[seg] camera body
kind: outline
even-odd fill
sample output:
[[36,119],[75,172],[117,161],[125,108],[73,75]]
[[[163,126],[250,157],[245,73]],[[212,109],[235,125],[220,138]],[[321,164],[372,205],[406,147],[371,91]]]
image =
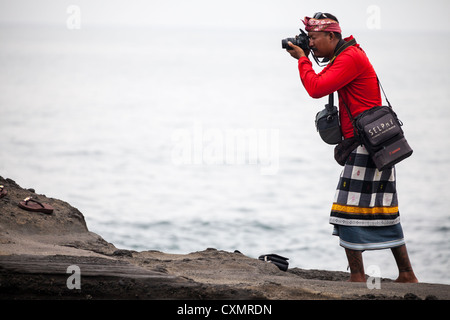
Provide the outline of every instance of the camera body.
[[300,47],[301,48],[305,51],[310,50],[309,43],[309,38],[307,34],[301,29],[300,30],[300,34],[295,36],[295,38],[290,38],[282,39],[282,48],[285,49],[290,49],[290,47],[288,43],[289,41],[293,44]]

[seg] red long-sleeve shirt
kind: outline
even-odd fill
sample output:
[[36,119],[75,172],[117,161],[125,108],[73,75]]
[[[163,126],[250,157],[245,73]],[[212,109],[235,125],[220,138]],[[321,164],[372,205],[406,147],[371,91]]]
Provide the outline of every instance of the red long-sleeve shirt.
[[[313,98],[320,98],[330,94],[338,90],[339,102],[339,107],[341,127],[344,138],[349,138],[354,136],[353,127],[343,102],[344,99],[354,118],[363,111],[372,107],[382,105],[381,96],[376,74],[364,51],[357,44],[347,48],[337,56],[332,65],[326,66],[320,73],[316,74],[312,67],[311,61],[306,57],[301,57],[298,61],[298,66],[301,80],[309,95]],[[344,41],[349,41],[354,37],[350,36]]]

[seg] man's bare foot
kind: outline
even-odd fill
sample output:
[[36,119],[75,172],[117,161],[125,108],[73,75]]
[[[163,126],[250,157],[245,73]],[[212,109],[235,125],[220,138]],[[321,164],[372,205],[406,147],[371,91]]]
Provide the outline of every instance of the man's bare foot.
[[417,283],[419,282],[414,273],[415,272],[410,271],[406,271],[404,272],[400,272],[398,277],[395,281],[395,282],[402,283]]
[[405,245],[401,245],[403,246],[393,248],[391,249],[396,261],[399,271],[399,275],[395,282],[404,283],[418,283],[418,280],[415,275],[412,268],[408,255],[407,250]]

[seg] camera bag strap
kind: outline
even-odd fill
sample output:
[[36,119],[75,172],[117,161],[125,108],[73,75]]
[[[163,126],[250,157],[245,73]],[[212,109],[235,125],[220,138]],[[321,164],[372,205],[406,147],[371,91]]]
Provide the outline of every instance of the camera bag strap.
[[[353,126],[354,128],[355,126],[355,120],[352,115],[349,108],[344,99],[342,99],[343,102],[346,109],[348,115],[350,119]],[[389,108],[393,109],[391,104],[390,103],[384,90],[378,77],[377,75],[377,82],[381,89],[388,105],[389,107]]]
[[356,40],[354,38],[347,42],[341,39],[338,44],[337,47],[337,49],[333,57],[330,61],[328,65],[330,65],[334,63],[334,61],[338,55],[344,51],[345,49],[349,47],[357,44]]
[[[337,49],[333,57],[328,64],[330,67],[334,62],[334,61],[338,55],[344,51],[347,48],[356,44],[357,43],[355,39],[354,38],[347,42],[346,42],[342,39],[338,42],[337,47]],[[329,93],[329,98],[328,109],[330,113],[334,105],[334,92],[330,94]]]

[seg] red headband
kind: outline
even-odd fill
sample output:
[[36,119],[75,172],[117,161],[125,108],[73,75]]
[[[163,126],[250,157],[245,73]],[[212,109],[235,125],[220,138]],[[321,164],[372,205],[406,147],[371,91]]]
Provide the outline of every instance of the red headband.
[[305,25],[305,29],[307,32],[312,31],[320,31],[333,32],[342,33],[338,22],[334,20],[330,19],[318,19],[307,17],[302,21]]

